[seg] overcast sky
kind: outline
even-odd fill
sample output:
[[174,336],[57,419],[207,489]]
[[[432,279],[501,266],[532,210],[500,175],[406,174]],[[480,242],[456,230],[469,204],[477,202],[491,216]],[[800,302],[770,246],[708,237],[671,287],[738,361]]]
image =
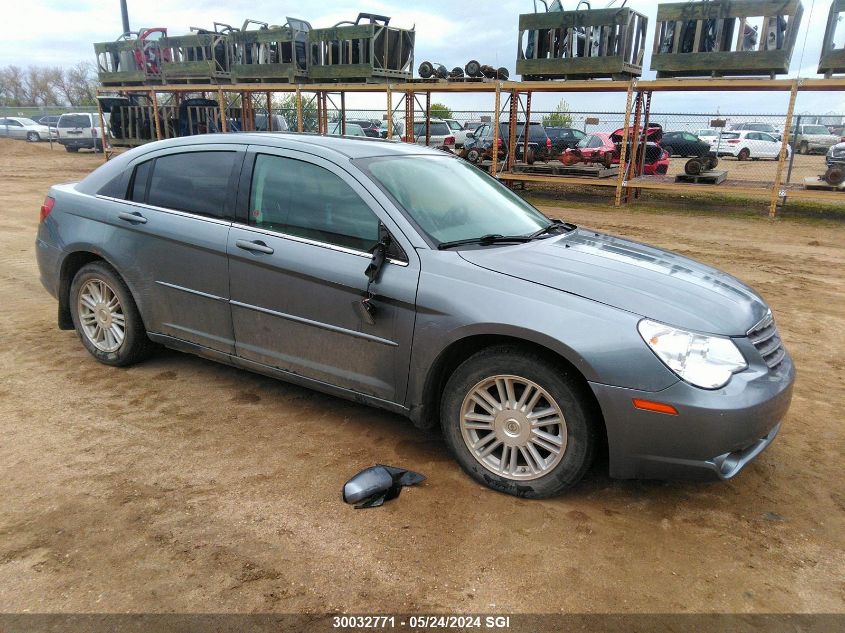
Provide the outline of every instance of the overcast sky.
[[[533,0],[477,0],[473,2],[413,2],[397,0],[328,0],[318,3],[289,3],[278,0],[128,0],[130,27],[166,26],[171,34],[187,33],[190,26],[210,27],[215,20],[239,26],[246,17],[281,25],[287,16],[304,18],[316,27],[330,26],[339,21],[355,18],[359,10],[391,16],[391,25],[416,29],[415,67],[423,60],[444,63],[447,67],[462,66],[470,59],[509,69],[514,79],[519,14],[533,11]],[[26,6],[26,14],[9,25],[0,44],[0,65],[69,65],[81,60],[94,60],[92,42],[114,40],[122,30],[118,0],[30,0],[18,6]],[[652,110],[667,112],[784,113],[788,95],[775,93],[677,93],[655,95]],[[830,0],[804,0],[804,13],[789,76],[815,77]],[[534,109],[550,109],[564,96],[573,110],[612,111],[624,108],[624,96],[608,94],[536,95]],[[820,93],[801,96],[796,111],[820,113],[845,111],[845,93]],[[492,96],[444,94],[436,98],[454,109],[492,109]],[[649,67],[657,0],[630,0],[628,6],[649,16],[649,30],[644,68]],[[575,0],[564,1],[565,9],[574,9]],[[593,7],[604,7],[608,0],[600,0]],[[374,97],[360,97],[362,106]],[[654,74],[646,70],[643,77],[652,78]]]

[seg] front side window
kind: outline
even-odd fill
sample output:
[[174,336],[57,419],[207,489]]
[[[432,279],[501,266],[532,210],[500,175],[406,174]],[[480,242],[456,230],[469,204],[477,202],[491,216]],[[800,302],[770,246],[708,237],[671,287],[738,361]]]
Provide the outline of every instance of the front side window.
[[250,198],[250,225],[365,252],[375,247],[379,240],[379,219],[349,185],[331,171],[310,163],[294,159],[261,154],[256,157]]
[[155,159],[147,196],[148,203],[155,206],[215,217],[223,217],[229,193],[230,179],[237,155],[236,151],[200,151],[166,155]]
[[365,163],[369,173],[399,204],[422,231],[438,244],[455,240],[472,239],[495,234],[507,236],[528,235],[548,225],[548,220],[537,210],[501,184],[465,161],[445,156],[403,156],[371,159]]

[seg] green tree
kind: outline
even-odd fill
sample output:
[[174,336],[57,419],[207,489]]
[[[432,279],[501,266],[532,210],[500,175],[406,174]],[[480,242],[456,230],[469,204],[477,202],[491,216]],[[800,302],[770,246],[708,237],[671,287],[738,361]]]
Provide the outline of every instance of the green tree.
[[543,127],[570,127],[573,119],[568,104],[565,100],[562,99],[553,111],[542,118]]
[[[296,97],[295,93],[290,93],[283,98],[277,107],[282,115],[291,131],[297,131],[297,116]],[[317,109],[315,100],[310,101],[303,95],[302,104],[303,130],[307,132],[317,132]]]
[[440,103],[433,103],[430,108],[430,114],[432,118],[448,119],[452,117],[452,110],[445,105]]

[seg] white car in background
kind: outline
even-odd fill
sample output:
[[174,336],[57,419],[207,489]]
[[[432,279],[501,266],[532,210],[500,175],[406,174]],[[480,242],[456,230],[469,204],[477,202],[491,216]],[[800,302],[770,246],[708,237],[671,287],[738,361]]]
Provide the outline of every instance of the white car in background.
[[467,138],[467,134],[470,130],[464,128],[464,126],[458,121],[454,119],[442,119],[449,127],[453,136],[455,137],[455,148],[462,148]]
[[45,141],[50,140],[50,137],[56,138],[55,130],[45,125],[40,124],[28,118],[22,117],[4,117],[0,119],[0,137],[25,139],[31,142]]
[[[452,130],[444,120],[432,118],[430,121],[428,146],[449,151],[454,151],[456,143],[456,138]],[[413,131],[416,144],[426,145],[426,123],[424,119],[414,121],[414,127]]]
[[[344,136],[349,137],[367,137],[362,127],[358,124],[348,123],[347,121],[345,128],[345,132]],[[339,121],[335,121],[330,127],[328,134],[331,135],[342,135],[341,122]]]
[[[782,143],[775,136],[767,132],[751,131],[741,131],[731,131],[723,132],[721,137],[708,138],[712,149],[718,156],[732,156],[740,160],[756,160],[765,158],[778,159]],[[790,149],[787,145],[787,158],[790,154]]]

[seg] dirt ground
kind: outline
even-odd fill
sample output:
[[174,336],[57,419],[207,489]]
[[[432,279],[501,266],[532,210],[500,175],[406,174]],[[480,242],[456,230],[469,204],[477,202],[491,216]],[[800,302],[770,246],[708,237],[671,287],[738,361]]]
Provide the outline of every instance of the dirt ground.
[[[141,612],[153,611],[406,612],[845,612],[845,429],[845,224],[613,210],[545,209],[558,217],[666,247],[718,266],[754,285],[770,302],[799,374],[792,407],[776,442],[732,482],[708,484],[612,481],[598,464],[577,489],[551,501],[525,501],[488,491],[464,476],[437,438],[418,431],[402,418],[176,352],[163,351],[142,365],[122,370],[99,365],[84,350],[74,334],[56,328],[56,303],[40,286],[34,254],[38,209],[50,184],[79,178],[101,163],[102,158],[2,139],[0,143],[0,575],[0,611]],[[378,510],[356,511],[340,501],[341,484],[359,469],[380,461],[424,472],[429,481]]]

